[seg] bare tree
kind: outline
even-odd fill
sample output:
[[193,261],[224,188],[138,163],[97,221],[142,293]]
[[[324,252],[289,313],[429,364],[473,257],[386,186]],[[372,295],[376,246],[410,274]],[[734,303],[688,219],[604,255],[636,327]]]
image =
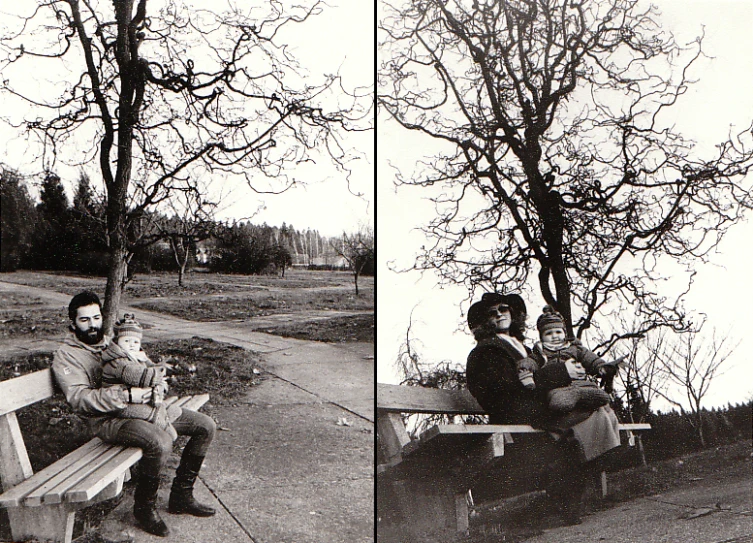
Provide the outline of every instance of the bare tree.
[[[621,298],[637,305],[643,328],[629,332],[638,336],[656,327],[688,328],[688,323],[678,298],[662,296],[654,288],[658,268],[668,259],[684,265],[689,288],[693,270],[752,205],[749,182],[744,181],[753,161],[750,129],[719,143],[712,156],[696,156],[693,143],[662,123],[662,116],[689,88],[688,70],[702,54],[702,38],[683,48],[658,25],[657,9],[634,0],[406,0],[388,7],[380,24],[382,61],[378,71],[378,107],[404,129],[415,131],[434,144],[435,153],[409,175],[397,172],[397,184],[436,188],[436,218],[424,228],[429,241],[412,268],[436,271],[444,280],[490,290],[517,290],[534,277],[544,299],[565,317],[569,332],[580,337],[603,311]],[[573,304],[581,311],[575,321]]]
[[197,246],[199,242],[210,238],[214,233],[217,223],[214,218],[215,203],[206,200],[194,191],[188,191],[181,194],[179,198],[174,198],[169,202],[170,216],[160,216],[155,222],[155,226],[162,239],[166,240],[169,244],[178,269],[178,286],[184,286],[185,271],[191,259],[195,258]]
[[260,192],[282,192],[297,182],[287,171],[291,165],[309,161],[317,149],[329,156],[336,167],[344,171],[349,154],[342,144],[342,132],[354,128],[354,118],[362,119],[370,106],[345,93],[337,75],[326,76],[319,82],[300,73],[300,68],[280,38],[285,27],[303,22],[323,11],[323,2],[316,0],[307,7],[273,0],[247,12],[232,4],[224,14],[197,8],[181,0],[49,0],[31,5],[32,10],[1,38],[3,82],[0,90],[5,99],[20,99],[31,108],[25,118],[14,124],[38,135],[44,146],[39,158],[49,166],[59,161],[74,165],[98,164],[107,194],[107,233],[110,253],[103,326],[110,331],[116,317],[129,254],[127,237],[131,218],[143,217],[145,209],[168,200],[175,190],[192,190],[186,180],[200,179],[203,172],[244,177],[253,190]]
[[349,234],[344,232],[340,239],[331,240],[330,244],[337,254],[343,257],[347,262],[354,275],[355,290],[355,294],[359,295],[358,279],[365,267],[371,262],[373,266],[375,256],[374,243],[374,233],[372,227],[362,227],[357,232]]
[[684,394],[685,401],[679,401],[670,389],[655,388],[655,392],[680,410],[686,417],[696,431],[701,446],[706,446],[702,422],[702,403],[714,379],[721,374],[721,367],[735,350],[736,345],[730,346],[727,334],[720,338],[715,329],[711,338],[704,337],[699,333],[702,326],[697,329],[678,335],[675,341],[658,344],[653,352],[662,373],[666,376],[667,380]]
[[[645,328],[638,318],[628,320],[623,312],[617,316],[617,326],[624,331],[615,335],[627,338],[614,348],[614,357],[625,356],[625,362],[616,376],[619,384],[613,391],[626,407],[628,422],[634,423],[645,422],[658,391],[666,389],[667,377],[661,370],[657,352],[662,352],[665,347],[667,335],[666,329],[659,329],[646,334],[635,334],[634,330],[640,330]],[[641,434],[635,437],[642,464],[647,465]],[[610,343],[608,339],[601,345]]]
[[[419,350],[423,344],[413,336],[413,312],[411,312],[404,340],[397,355],[394,365],[402,385],[430,388],[457,390],[466,388],[466,374],[463,366],[452,361],[444,360],[438,363],[428,362],[422,359]],[[414,414],[403,417],[411,436],[415,438],[422,432],[435,424],[450,423],[461,420],[465,423],[476,424],[487,420],[488,416],[470,415],[422,414]]]

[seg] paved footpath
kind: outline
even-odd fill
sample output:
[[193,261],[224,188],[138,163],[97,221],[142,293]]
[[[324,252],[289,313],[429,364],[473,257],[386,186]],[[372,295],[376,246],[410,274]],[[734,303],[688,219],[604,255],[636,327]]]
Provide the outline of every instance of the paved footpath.
[[546,530],[543,534],[524,540],[528,543],[753,543],[753,475],[738,481],[702,482],[692,487],[675,490],[618,504],[612,508],[587,515],[580,525]]
[[[283,338],[246,330],[241,323],[197,323],[124,305],[120,311],[133,311],[146,326],[144,340],[202,337],[233,344],[262,354],[267,378],[229,406],[206,405],[202,410],[212,415],[221,428],[205,462],[196,491],[197,496],[216,507],[220,513],[209,519],[163,514],[172,534],[167,538],[153,537],[134,527],[131,496],[125,498],[100,527],[104,536],[115,541],[203,543],[217,542],[290,543],[364,543],[373,541],[374,359],[373,344],[348,344],[338,345]],[[70,295],[0,281],[0,291],[11,291],[41,298],[46,303],[68,306]],[[159,503],[165,508],[170,485],[162,484]],[[36,348],[54,348],[58,341],[37,342]],[[168,467],[175,468],[176,456]],[[29,350],[27,343],[19,348]]]

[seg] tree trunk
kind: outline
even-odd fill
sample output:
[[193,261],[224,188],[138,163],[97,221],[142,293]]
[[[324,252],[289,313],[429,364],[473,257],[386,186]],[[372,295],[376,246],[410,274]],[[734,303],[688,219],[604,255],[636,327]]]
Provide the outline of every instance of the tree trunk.
[[640,435],[636,435],[635,437],[638,450],[641,461],[641,465],[645,467],[647,466],[647,462],[646,458],[645,451],[642,441],[642,437]]
[[706,446],[704,433],[703,430],[703,420],[702,413],[699,408],[696,413],[697,427],[697,431],[701,447],[704,448]]
[[354,274],[355,292],[356,296],[360,295],[359,294],[358,279],[358,272],[355,272]]
[[103,328],[106,334],[111,335],[113,330],[114,325],[118,317],[118,313],[122,290],[123,281],[125,277],[126,269],[126,249],[112,246],[110,251],[109,260],[109,268],[108,272],[103,311]]

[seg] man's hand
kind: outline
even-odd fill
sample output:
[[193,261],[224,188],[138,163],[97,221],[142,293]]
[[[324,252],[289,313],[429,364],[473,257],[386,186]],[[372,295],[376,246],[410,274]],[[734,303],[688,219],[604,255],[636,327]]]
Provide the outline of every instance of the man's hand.
[[130,390],[130,403],[138,404],[142,404],[149,403],[152,398],[152,389],[148,388],[132,387]]
[[154,408],[153,420],[152,421],[155,425],[162,429],[165,429],[169,423],[166,410],[162,403]]

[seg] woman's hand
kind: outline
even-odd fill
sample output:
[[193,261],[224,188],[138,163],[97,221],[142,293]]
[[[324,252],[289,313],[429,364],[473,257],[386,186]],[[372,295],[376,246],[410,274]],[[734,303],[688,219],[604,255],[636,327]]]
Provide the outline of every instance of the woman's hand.
[[565,363],[566,368],[571,379],[585,379],[586,371],[584,367],[578,362],[573,359],[568,359]]

